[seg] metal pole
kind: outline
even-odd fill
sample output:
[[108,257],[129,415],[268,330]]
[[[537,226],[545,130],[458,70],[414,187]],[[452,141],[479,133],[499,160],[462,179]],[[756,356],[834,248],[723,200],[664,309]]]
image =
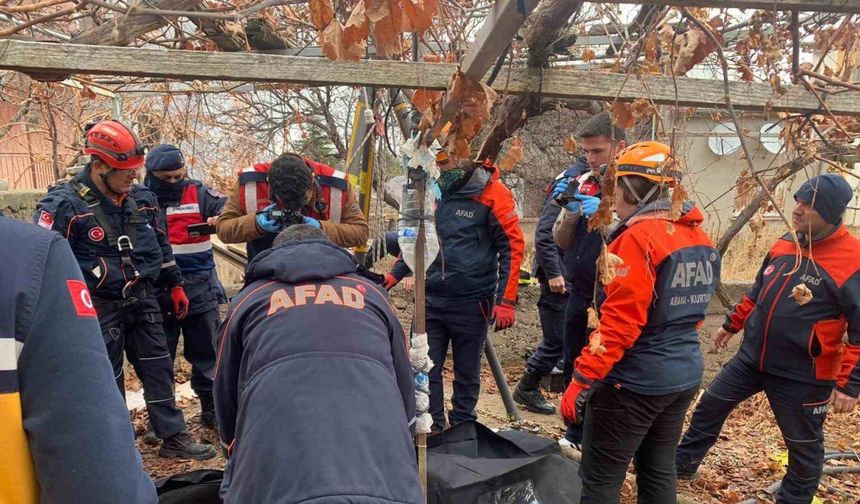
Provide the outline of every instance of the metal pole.
[[502,367],[493,344],[489,332],[485,342],[485,354],[504,404],[509,420],[518,422],[521,418],[519,411],[514,402],[512,395],[505,378]]

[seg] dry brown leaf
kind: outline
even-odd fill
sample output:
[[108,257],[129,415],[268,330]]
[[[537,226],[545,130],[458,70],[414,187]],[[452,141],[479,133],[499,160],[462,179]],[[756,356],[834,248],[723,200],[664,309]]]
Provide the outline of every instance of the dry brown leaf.
[[358,52],[358,50],[353,50],[349,47],[356,44],[361,46],[360,51],[363,53],[366,46],[366,42],[370,29],[370,23],[366,13],[366,6],[364,0],[360,0],[354,7],[343,30],[342,44],[344,49],[352,53]]
[[576,154],[577,150],[577,142],[572,132],[564,141],[564,149],[566,153],[572,154]]
[[516,165],[524,156],[524,143],[521,137],[516,136],[511,139],[511,144],[505,155],[499,163],[499,168],[503,171],[512,171]]
[[590,329],[598,329],[599,325],[599,318],[596,311],[593,307],[587,307],[587,327]]
[[418,111],[424,111],[438,102],[442,95],[442,91],[437,91],[425,89],[419,89],[413,94],[412,101],[413,104]]
[[601,250],[600,256],[598,257],[597,264],[598,273],[601,284],[606,285],[610,284],[614,279],[616,275],[616,267],[625,263],[619,256],[609,252],[606,244],[603,244]]
[[751,217],[748,223],[750,229],[754,234],[756,236],[760,236],[763,230],[766,226],[766,222],[764,218],[763,214],[760,209]]
[[338,60],[342,59],[341,55],[341,51],[343,30],[340,24],[337,20],[333,20],[325,29],[321,31],[319,35],[320,43],[324,56],[332,60]]
[[583,51],[582,56],[582,62],[587,63],[594,59],[596,55],[594,50],[590,48],[587,48]]
[[668,217],[671,221],[676,221],[681,217],[684,202],[688,199],[688,194],[685,188],[679,182],[673,190],[671,202],[671,206]]
[[649,31],[644,40],[644,49],[646,61],[653,63],[657,61],[658,42],[657,41],[657,32],[653,30]]
[[590,232],[596,230],[603,230],[613,222],[613,208],[615,204],[616,177],[617,171],[617,164],[613,160],[609,165],[607,171],[602,180],[601,189],[602,192],[601,201],[597,211],[588,221],[587,230]]
[[[88,99],[94,99],[98,96],[97,95],[90,87],[91,86],[84,85],[82,90],[80,92],[81,96]],[[168,102],[166,105],[170,104]]]
[[328,27],[334,18],[334,11],[330,0],[309,0],[309,7],[311,16],[311,20],[316,29],[320,31]]
[[[402,30],[403,14],[399,5],[396,1],[392,1],[389,5],[390,14],[374,23],[374,32],[377,54],[386,58],[399,58],[403,51],[400,34]],[[369,4],[368,7],[368,18],[372,19],[370,15]]]
[[432,25],[432,20],[438,9],[438,0],[401,0],[407,26],[405,31],[416,32],[420,38]]
[[589,338],[588,350],[592,355],[599,356],[605,353],[606,349],[602,342],[602,336],[598,330],[592,332]]
[[794,298],[798,305],[804,305],[808,303],[813,299],[813,295],[811,291],[804,283],[801,283],[795,286],[794,286],[791,293],[791,297]]
[[612,104],[611,113],[612,121],[617,127],[625,129],[630,128],[635,124],[634,110],[629,104],[622,102],[615,102]]
[[[703,31],[697,28],[693,28],[682,35],[676,38],[676,52],[677,56],[673,70],[674,75],[679,76],[685,75],[688,71],[701,62],[710,54],[715,51],[717,47]],[[716,34],[718,41],[722,42],[720,34]]]
[[366,0],[366,14],[368,18],[372,23],[376,23],[386,17],[390,16],[392,0]]
[[[452,126],[449,134],[448,145],[452,143],[451,138],[457,138],[453,148],[449,150],[454,160],[470,158],[469,143],[479,132],[482,125],[490,116],[496,97],[495,91],[481,82],[470,79],[458,71],[454,76],[447,95],[447,102],[446,107],[451,106],[457,112],[451,120]],[[434,136],[438,137],[443,126],[438,120],[433,132]]]

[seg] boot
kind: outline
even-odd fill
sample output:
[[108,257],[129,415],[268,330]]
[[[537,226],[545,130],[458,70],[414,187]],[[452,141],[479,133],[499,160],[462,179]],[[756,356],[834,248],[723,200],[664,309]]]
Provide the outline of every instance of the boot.
[[210,459],[216,456],[216,450],[214,446],[206,444],[194,443],[192,436],[186,431],[184,431],[164,440],[158,454],[160,457],[169,458],[182,458],[198,460],[205,460]]
[[555,406],[547,401],[540,391],[539,386],[541,376],[525,371],[515,390],[513,397],[516,402],[524,407],[529,411],[540,414],[549,415],[555,414],[556,410]]
[[143,435],[141,439],[144,444],[152,446],[158,445],[160,441],[155,434],[153,429],[151,425],[149,425],[147,431]]
[[213,396],[211,392],[208,394],[201,394],[199,397],[201,407],[200,424],[205,427],[216,429],[217,427],[217,421],[215,413]]

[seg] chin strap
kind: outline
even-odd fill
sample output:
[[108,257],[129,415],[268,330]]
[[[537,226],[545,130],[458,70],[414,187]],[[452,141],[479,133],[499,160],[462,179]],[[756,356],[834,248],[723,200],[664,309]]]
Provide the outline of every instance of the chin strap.
[[620,177],[631,194],[636,198],[637,202],[637,207],[642,207],[646,205],[648,200],[652,197],[655,192],[660,189],[659,185],[653,185],[644,197],[640,197],[640,196],[629,181],[627,176],[623,177]]

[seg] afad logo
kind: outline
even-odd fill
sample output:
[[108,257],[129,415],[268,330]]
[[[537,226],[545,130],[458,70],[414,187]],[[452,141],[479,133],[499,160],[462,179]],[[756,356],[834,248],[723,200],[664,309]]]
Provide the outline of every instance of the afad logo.
[[764,271],[764,276],[767,276],[774,272],[775,268],[775,266],[773,265],[769,265]]
[[97,227],[92,228],[88,233],[89,238],[93,241],[97,242],[103,240],[105,236],[105,232],[103,228],[99,226],[95,226]]

